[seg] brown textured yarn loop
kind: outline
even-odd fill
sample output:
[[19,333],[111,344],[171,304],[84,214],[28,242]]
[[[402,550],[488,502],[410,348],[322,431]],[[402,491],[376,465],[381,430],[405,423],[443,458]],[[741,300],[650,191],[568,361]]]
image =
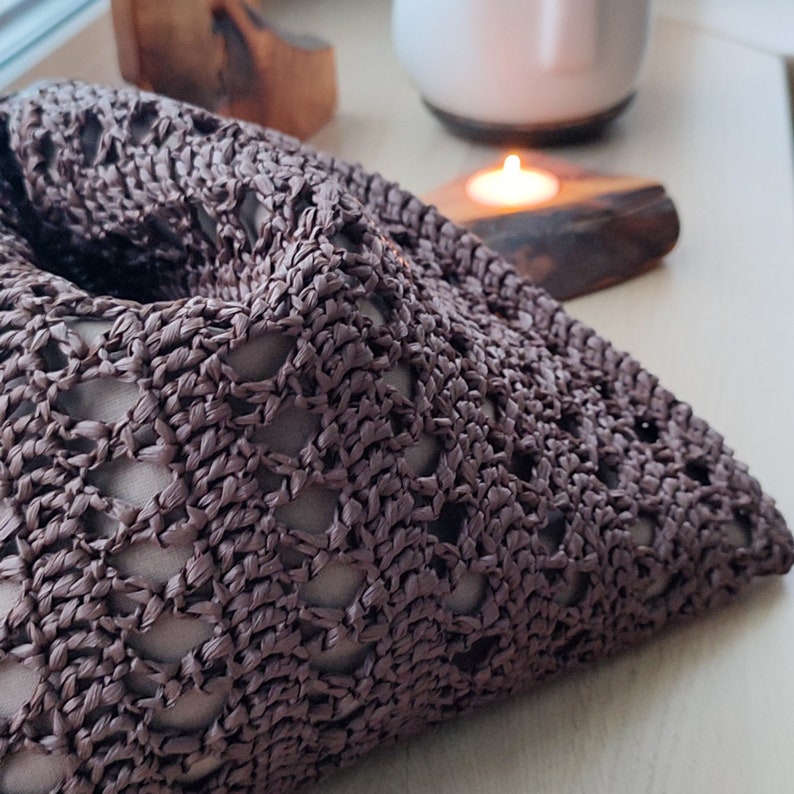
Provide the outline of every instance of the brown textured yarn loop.
[[792,564],[792,540],[778,511],[716,433],[634,361],[578,322],[469,234],[393,184],[268,131],[134,91],[64,83],[0,101],[0,792],[16,792],[21,777],[68,792],[283,792],[386,742],[644,637],[672,618],[701,612],[730,598],[756,576],[785,572]]

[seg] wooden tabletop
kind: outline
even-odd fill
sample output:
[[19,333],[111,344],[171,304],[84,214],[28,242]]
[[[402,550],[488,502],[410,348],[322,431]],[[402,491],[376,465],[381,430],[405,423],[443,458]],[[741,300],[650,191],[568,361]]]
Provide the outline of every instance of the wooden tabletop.
[[[789,104],[781,46],[762,46],[757,37],[729,36],[717,2],[690,0],[697,13],[684,14],[684,5],[669,0],[658,5],[649,58],[635,103],[601,142],[556,151],[578,164],[602,170],[647,176],[663,182],[679,209],[682,225],[681,241],[662,267],[634,281],[566,304],[570,312],[634,355],[720,431],[794,523],[791,455],[794,447],[794,172]],[[668,630],[646,644],[586,670],[546,684],[532,692],[436,728],[418,738],[378,752],[320,784],[307,788],[304,794],[526,794],[681,794],[777,794],[794,789],[794,575],[760,585],[737,603],[714,614]],[[317,145],[381,173],[419,194],[495,159],[500,151],[452,138],[426,110],[391,54],[387,0],[268,0],[272,17],[294,32],[312,32],[328,38],[337,48],[341,102],[336,118],[313,139]],[[102,15],[85,34],[96,43],[59,52],[13,83],[19,85],[42,76],[75,76],[117,84],[108,17]],[[766,3],[752,3],[754,13],[763,14]]]

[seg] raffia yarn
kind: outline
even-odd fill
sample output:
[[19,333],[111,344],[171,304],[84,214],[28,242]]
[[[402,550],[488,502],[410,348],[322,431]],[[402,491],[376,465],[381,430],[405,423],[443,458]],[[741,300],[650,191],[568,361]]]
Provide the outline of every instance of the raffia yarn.
[[792,539],[777,509],[718,434],[633,360],[576,320],[471,235],[392,183],[277,134],[139,92],[61,83],[0,101],[0,792],[285,792],[382,744],[638,641],[669,621],[723,604],[759,575],[784,573],[792,564]]

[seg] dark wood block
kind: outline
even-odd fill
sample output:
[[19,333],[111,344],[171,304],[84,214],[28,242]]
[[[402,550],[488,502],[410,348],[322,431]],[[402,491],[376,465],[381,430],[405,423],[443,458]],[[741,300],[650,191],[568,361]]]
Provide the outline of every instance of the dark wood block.
[[469,175],[459,178],[422,197],[429,203],[434,204],[452,220],[466,226],[514,264],[519,272],[546,288],[553,296],[561,300],[594,291],[639,275],[657,264],[676,244],[680,227],[676,208],[662,185],[651,180],[627,176],[611,176],[584,169],[548,155],[526,151],[521,153],[522,165],[552,172],[560,181],[560,191],[554,198],[527,209],[486,207],[471,200],[464,190]]

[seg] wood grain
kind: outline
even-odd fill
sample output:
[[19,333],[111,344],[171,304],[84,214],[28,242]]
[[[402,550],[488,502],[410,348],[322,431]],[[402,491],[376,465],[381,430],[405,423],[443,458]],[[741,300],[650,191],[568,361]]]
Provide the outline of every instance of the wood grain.
[[218,113],[256,122],[304,139],[318,131],[332,116],[337,103],[335,56],[332,48],[317,38],[289,37],[276,31],[252,5],[238,0],[111,0],[121,70],[124,77],[140,87],[199,105]]

